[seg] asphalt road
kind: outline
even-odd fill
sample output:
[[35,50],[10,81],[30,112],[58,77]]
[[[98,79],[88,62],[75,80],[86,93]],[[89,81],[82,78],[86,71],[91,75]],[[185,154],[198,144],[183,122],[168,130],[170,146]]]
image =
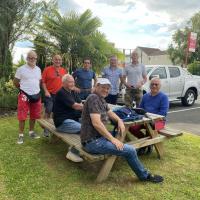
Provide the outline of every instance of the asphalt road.
[[170,108],[168,114],[167,120],[167,124],[172,128],[182,130],[186,132],[195,134],[200,136],[200,97],[195,103],[194,105],[190,107],[186,107],[182,106],[180,102],[174,102],[170,104]]

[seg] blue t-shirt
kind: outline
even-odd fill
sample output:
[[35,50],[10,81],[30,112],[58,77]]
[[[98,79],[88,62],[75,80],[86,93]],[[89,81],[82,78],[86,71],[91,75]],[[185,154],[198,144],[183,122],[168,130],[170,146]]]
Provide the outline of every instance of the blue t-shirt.
[[169,102],[168,98],[163,92],[159,92],[156,96],[152,96],[151,93],[148,93],[144,94],[144,95],[141,102],[140,107],[141,108],[145,109],[148,112],[165,116],[166,118],[169,107]]
[[77,86],[82,89],[91,89],[92,87],[92,79],[95,79],[96,77],[95,72],[94,72],[91,70],[87,70],[83,68],[79,68],[81,69],[77,69],[73,74],[73,76],[75,80]]
[[122,69],[115,67],[117,68],[107,67],[103,69],[102,73],[102,77],[109,79],[109,80],[111,83],[111,89],[109,93],[113,95],[117,95],[119,92],[119,80],[121,76],[122,78]]

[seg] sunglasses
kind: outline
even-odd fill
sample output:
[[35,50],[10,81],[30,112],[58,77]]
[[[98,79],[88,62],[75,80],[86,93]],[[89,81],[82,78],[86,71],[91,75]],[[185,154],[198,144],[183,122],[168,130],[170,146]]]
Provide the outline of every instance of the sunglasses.
[[160,84],[156,83],[152,83],[149,85],[154,86],[158,86]]
[[35,57],[26,57],[30,60],[37,60],[37,58]]

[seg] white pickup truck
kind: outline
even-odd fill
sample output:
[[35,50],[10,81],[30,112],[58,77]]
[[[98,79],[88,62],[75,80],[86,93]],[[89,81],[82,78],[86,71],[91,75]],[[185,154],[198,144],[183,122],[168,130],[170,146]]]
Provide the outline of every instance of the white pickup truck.
[[182,104],[185,106],[189,106],[193,105],[198,96],[200,92],[200,76],[196,76],[191,74],[186,70],[180,67],[181,66],[163,65],[146,65],[148,80],[143,87],[144,93],[149,92],[149,80],[153,77],[159,77],[161,81],[162,86],[161,87],[161,91],[163,91],[168,96],[170,101],[181,100]]

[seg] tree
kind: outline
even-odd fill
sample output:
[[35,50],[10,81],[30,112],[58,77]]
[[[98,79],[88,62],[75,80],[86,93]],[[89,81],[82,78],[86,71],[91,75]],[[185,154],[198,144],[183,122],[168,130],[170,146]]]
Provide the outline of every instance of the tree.
[[49,9],[48,5],[45,1],[41,1],[36,3],[34,1],[30,0],[0,0],[0,77],[4,77],[8,79],[10,74],[12,71],[12,60],[10,56],[14,45],[16,41],[20,39],[27,38],[30,33],[34,30],[35,24],[39,23],[41,19],[42,14]]
[[45,15],[43,24],[38,26],[43,33],[45,37],[49,47],[54,48],[54,52],[60,52],[63,56],[64,60],[64,64],[68,64],[72,72],[76,67],[81,65],[84,57],[91,57],[93,65],[96,71],[100,71],[100,69],[106,62],[107,56],[117,52],[119,54],[120,54],[107,40],[104,35],[97,30],[101,25],[101,21],[96,17],[92,17],[92,13],[90,10],[86,10],[85,12],[80,15],[75,12],[71,12],[63,16],[55,9],[51,15]]
[[176,64],[182,64],[184,63],[186,58],[187,44],[188,36],[190,32],[194,32],[198,34],[197,40],[196,51],[193,53],[189,53],[188,56],[188,63],[191,63],[195,61],[196,60],[200,60],[200,12],[198,13],[197,13],[188,21],[187,26],[183,29],[182,30],[180,29],[177,30],[172,37],[172,41],[174,41],[169,45],[168,50],[168,52],[173,63]]

